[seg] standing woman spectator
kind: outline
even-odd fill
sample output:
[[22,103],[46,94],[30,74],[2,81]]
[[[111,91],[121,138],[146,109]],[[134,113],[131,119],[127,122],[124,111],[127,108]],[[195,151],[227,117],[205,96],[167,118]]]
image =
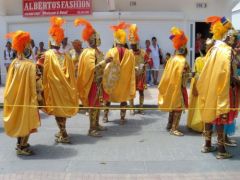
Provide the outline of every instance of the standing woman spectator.
[[162,58],[163,56],[162,57],[162,52],[158,44],[157,43],[157,39],[156,37],[152,37],[152,43],[151,50],[152,52],[153,66],[152,72],[153,80],[154,85],[158,85],[158,79],[160,67],[160,64],[163,64]]
[[68,42],[68,37],[65,37],[62,42],[62,46],[60,48],[60,52],[63,53],[69,53],[69,52],[72,48],[72,47]]
[[31,39],[31,43],[32,53],[32,57],[29,58],[33,60],[36,62],[37,60],[38,47],[35,46],[35,43],[33,39]]
[[202,56],[201,55],[201,51],[204,43],[203,44],[202,34],[201,33],[197,33],[196,35],[195,48],[195,58]]
[[151,45],[151,44],[150,40],[146,40],[145,42],[146,48],[146,53],[151,59],[151,61],[148,65],[146,71],[146,78],[147,86],[149,86],[153,85],[152,82],[151,72],[153,65],[152,55],[152,51],[150,47]]
[[4,64],[6,68],[6,71],[8,71],[8,69],[13,59],[15,59],[16,55],[16,54],[12,48],[12,45],[10,41],[9,40],[6,44],[4,52],[4,58],[5,62]]

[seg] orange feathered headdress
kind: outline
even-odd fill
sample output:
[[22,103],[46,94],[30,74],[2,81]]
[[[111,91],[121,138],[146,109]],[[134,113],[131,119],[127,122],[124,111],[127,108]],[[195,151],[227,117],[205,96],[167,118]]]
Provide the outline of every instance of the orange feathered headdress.
[[172,40],[174,48],[177,50],[178,50],[183,47],[186,46],[187,42],[188,42],[188,38],[186,37],[184,32],[180,29],[176,27],[173,27],[171,30],[171,34],[170,39]]
[[209,17],[208,17],[206,21],[207,23],[211,23],[211,32],[213,35],[213,39],[215,40],[219,40],[223,39],[223,38],[229,30],[233,29],[232,23],[225,17],[211,16]]
[[5,38],[12,39],[12,48],[18,52],[19,53],[23,53],[25,48],[29,44],[31,40],[30,33],[19,30],[20,31],[13,32],[6,34]]
[[74,25],[75,26],[84,25],[85,27],[83,30],[82,34],[82,38],[84,41],[88,41],[95,32],[95,30],[91,24],[90,22],[85,19],[81,18],[77,18],[76,20],[75,18]]
[[114,32],[114,39],[115,43],[121,44],[125,44],[126,42],[126,32],[124,30],[129,27],[129,25],[122,21],[122,23],[121,21],[118,25],[114,26],[111,26],[111,28]]
[[64,38],[64,28],[63,30],[62,26],[65,22],[65,20],[60,17],[55,17],[55,16],[50,18],[50,23],[51,27],[49,29],[49,34],[54,42],[51,41],[52,45],[54,45],[59,46],[63,40]]
[[212,24],[211,25],[211,27],[217,22],[221,20],[221,17],[217,16],[211,16],[207,18],[205,22],[208,23]]
[[139,40],[138,31],[137,25],[135,24],[131,24],[133,25],[130,25],[129,29],[129,33],[128,38],[131,44],[138,44]]

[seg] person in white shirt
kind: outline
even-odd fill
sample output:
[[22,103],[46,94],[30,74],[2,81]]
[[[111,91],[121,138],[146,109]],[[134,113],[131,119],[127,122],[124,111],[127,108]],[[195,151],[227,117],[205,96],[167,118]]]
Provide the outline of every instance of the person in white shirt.
[[16,57],[16,54],[12,48],[12,45],[10,41],[9,40],[6,44],[4,52],[4,64],[6,68],[6,71],[8,71],[9,66],[14,58]]
[[157,85],[158,83],[158,79],[160,67],[161,64],[164,64],[160,61],[162,61],[162,54],[161,49],[160,49],[158,44],[157,43],[157,39],[156,37],[152,37],[152,42],[151,51],[153,62],[152,74],[153,80],[154,85]]
[[32,49],[32,55],[29,57],[32,61],[33,59],[35,63],[37,61],[37,57],[38,47],[35,46],[35,43],[33,39],[32,39],[30,43],[31,43],[31,49],[32,47],[31,51]]
[[61,45],[60,52],[63,53],[69,53],[69,52],[72,48],[73,47],[69,44],[68,43],[68,39],[69,38],[65,37],[62,42],[62,47]]

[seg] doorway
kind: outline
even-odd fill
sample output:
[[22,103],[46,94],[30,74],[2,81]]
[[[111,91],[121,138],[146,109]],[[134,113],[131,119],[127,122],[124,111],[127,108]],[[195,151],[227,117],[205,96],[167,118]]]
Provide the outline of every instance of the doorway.
[[205,53],[205,43],[207,38],[211,38],[212,34],[211,36],[210,29],[210,24],[208,24],[204,22],[196,22],[195,25],[195,59],[200,56],[205,55],[206,51]]

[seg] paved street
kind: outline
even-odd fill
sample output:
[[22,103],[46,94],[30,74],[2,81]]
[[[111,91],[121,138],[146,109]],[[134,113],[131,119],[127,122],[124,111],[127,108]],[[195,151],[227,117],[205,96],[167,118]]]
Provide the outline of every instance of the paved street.
[[[112,111],[109,117],[110,123],[107,124],[108,129],[103,138],[94,138],[87,136],[89,123],[88,118],[84,113],[80,113],[67,121],[67,128],[72,140],[72,144],[68,145],[58,145],[54,143],[54,133],[58,130],[54,118],[41,113],[42,125],[39,129],[38,133],[33,134],[30,139],[31,146],[37,155],[29,157],[19,157],[15,155],[15,146],[16,140],[5,135],[1,120],[0,127],[0,179],[55,179],[57,180],[66,179],[161,179],[239,179],[240,173],[240,147],[228,149],[235,157],[229,160],[216,160],[214,154],[202,154],[200,151],[203,141],[201,134],[197,134],[192,132],[185,127],[186,121],[186,114],[183,115],[181,123],[181,130],[185,133],[185,137],[178,137],[170,136],[165,129],[168,114],[157,111],[147,111],[144,116],[140,115],[130,116],[128,111],[127,117],[128,123],[124,126],[119,126],[119,111]],[[146,91],[147,104],[156,104],[157,100],[157,90],[152,88]],[[234,137],[240,145],[240,131],[238,130]],[[1,109],[0,113],[1,117],[3,113]]]

